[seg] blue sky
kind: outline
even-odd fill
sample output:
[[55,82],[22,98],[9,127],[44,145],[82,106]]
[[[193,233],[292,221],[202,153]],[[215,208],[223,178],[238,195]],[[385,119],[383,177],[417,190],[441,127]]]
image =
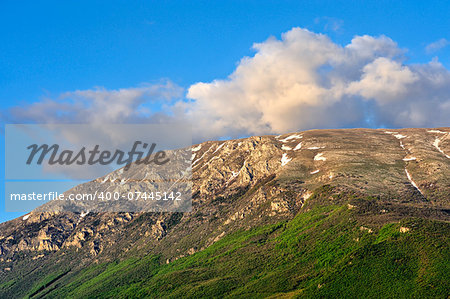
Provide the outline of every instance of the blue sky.
[[[413,69],[415,64],[428,64],[435,56],[440,65],[439,72],[446,72],[450,67],[450,46],[446,46],[450,38],[450,4],[446,1],[229,1],[1,1],[0,9],[0,101],[3,123],[11,121],[9,108],[29,107],[30,103],[41,102],[47,99],[57,100],[67,92],[92,90],[101,86],[105,91],[133,88],[147,84],[159,84],[169,81],[185,91],[181,93],[174,93],[173,97],[185,102],[186,92],[200,102],[229,87],[224,83],[223,88],[206,95],[197,89],[188,89],[198,82],[208,82],[225,79],[236,70],[240,60],[246,56],[252,57],[256,52],[269,53],[267,49],[258,50],[252,49],[252,44],[265,42],[272,35],[279,41],[284,34],[296,26],[318,34],[325,34],[335,45],[344,46],[350,44],[355,36],[369,35],[373,37],[386,36],[394,41],[402,51],[400,61]],[[271,131],[284,130],[284,124],[276,124],[269,121],[248,132],[239,127],[232,131],[203,135],[209,138],[266,132],[260,128],[268,124]],[[360,90],[360,85],[352,84],[352,90],[360,96],[376,98],[378,94]],[[4,212],[4,204],[0,204],[0,222],[19,216],[17,214]],[[322,126],[327,127],[359,126],[360,119],[352,123],[333,122]],[[27,116],[33,110],[32,106],[28,111],[13,119],[27,122]],[[293,38],[313,40],[316,36],[306,37],[301,31]],[[148,104],[154,111],[159,110],[162,104],[153,102]],[[305,126],[299,123],[298,128],[322,127],[314,122]],[[201,107],[195,115],[199,115],[210,108]],[[383,115],[379,124],[384,124],[389,115]],[[441,95],[448,90],[440,90],[432,94]],[[403,126],[400,121],[392,126]],[[405,126],[412,124],[405,121]],[[87,98],[91,95],[81,94]]]
[[[97,85],[109,88],[129,87],[144,82],[168,78],[185,87],[197,81],[208,81],[228,75],[243,56],[252,54],[251,45],[255,42],[260,42],[272,35],[277,36],[295,26],[307,28],[317,32],[327,32],[336,42],[348,43],[354,35],[387,35],[403,47],[409,49],[408,56],[414,62],[428,61],[435,53],[428,55],[425,51],[425,45],[449,36],[450,20],[450,7],[448,1],[234,1],[24,1],[2,1],[0,13],[0,54],[0,97],[3,107],[16,105],[22,101],[35,101],[44,96],[77,89],[87,89]],[[338,31],[325,30],[328,17],[342,23]],[[438,52],[440,61],[448,67],[450,63],[450,50]]]

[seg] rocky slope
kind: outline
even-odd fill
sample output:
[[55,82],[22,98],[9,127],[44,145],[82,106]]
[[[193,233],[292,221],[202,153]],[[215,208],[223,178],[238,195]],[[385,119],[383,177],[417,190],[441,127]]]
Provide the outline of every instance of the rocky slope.
[[[386,225],[414,218],[441,224],[440,232],[448,235],[450,215],[450,128],[423,129],[374,130],[368,129],[316,130],[273,136],[252,137],[238,140],[206,142],[192,147],[192,211],[188,213],[96,213],[32,212],[21,218],[0,224],[0,294],[7,296],[63,296],[56,291],[71,283],[86,267],[114,263],[137,257],[144,258],[157,257],[157,265],[173,265],[201,255],[243,231],[247,231],[293,221],[322,207],[343,207],[347,221],[353,221],[358,233],[380,233]],[[78,187],[72,191],[89,190],[145,190],[146,186],[131,180],[124,180],[122,172],[118,171]],[[416,228],[399,225],[396,231],[408,234]],[[441,236],[444,243],[443,256],[448,255],[448,238]],[[300,286],[293,286],[282,291],[293,295]],[[139,173],[145,176],[147,170],[144,165],[139,165]],[[229,292],[234,287],[224,288],[223,292]]]

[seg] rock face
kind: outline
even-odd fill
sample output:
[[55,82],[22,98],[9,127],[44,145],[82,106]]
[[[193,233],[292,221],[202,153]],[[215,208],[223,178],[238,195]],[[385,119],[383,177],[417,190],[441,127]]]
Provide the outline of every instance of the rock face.
[[[265,136],[225,141],[210,141],[192,147],[193,210],[188,213],[68,213],[61,212],[47,213],[32,212],[24,217],[0,224],[0,275],[9,275],[21,261],[42,261],[56,255],[65,255],[76,251],[80,257],[77,261],[80,267],[93,261],[110,260],[135,252],[160,254],[169,262],[205,249],[232,232],[286,219],[291,219],[300,211],[315,189],[329,185],[339,191],[376,198],[379,214],[367,219],[367,222],[381,223],[408,215],[449,221],[450,197],[450,128],[426,129],[372,130],[368,129],[316,130],[286,134],[278,136]],[[118,190],[128,190],[132,188],[146,188],[122,181],[120,170],[108,175],[109,180],[101,178],[77,187],[76,190],[104,190],[112,186]],[[358,205],[349,204],[349,209],[358,210]],[[141,172],[146,173],[145,165],[141,165]]]

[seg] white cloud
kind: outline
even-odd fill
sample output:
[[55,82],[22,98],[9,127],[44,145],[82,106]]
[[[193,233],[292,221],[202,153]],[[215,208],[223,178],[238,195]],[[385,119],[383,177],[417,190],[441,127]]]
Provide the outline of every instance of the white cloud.
[[253,45],[256,53],[253,57],[244,57],[230,77],[207,83],[201,82],[190,86],[187,96],[194,101],[187,109],[189,115],[196,125],[197,134],[205,138],[216,138],[220,136],[232,136],[277,133],[313,128],[361,126],[433,126],[448,125],[450,94],[450,72],[436,61],[425,64],[411,65],[405,64],[404,50],[399,48],[395,42],[386,37],[357,36],[347,45],[343,47],[331,41],[327,36],[299,28],[294,28],[282,35],[281,41],[271,37],[264,42]]
[[360,80],[351,82],[348,86],[347,92],[350,94],[358,94],[367,99],[375,99],[381,103],[387,103],[401,99],[405,95],[406,95],[410,87],[418,80],[418,76],[407,67],[398,62],[389,59],[384,57],[381,57],[376,59],[372,62],[366,65],[362,69],[363,73]]
[[56,99],[47,98],[26,106],[18,106],[9,110],[6,117],[8,121],[16,123],[26,122],[47,123],[89,123],[93,124],[112,123],[139,123],[157,119],[159,107],[162,105],[171,105],[173,100],[182,97],[183,93],[183,89],[170,81],[166,81],[160,83],[151,85],[147,84],[138,87],[109,90],[100,87],[95,89],[83,90],[79,90],[63,93]]
[[[163,127],[154,126],[154,131],[149,130],[149,126],[127,126],[122,124],[156,124],[182,120],[174,115],[176,101],[183,97],[184,90],[170,81],[164,81],[157,84],[145,84],[139,87],[126,88],[114,90],[99,88],[69,92],[64,93],[55,99],[46,98],[41,101],[22,106],[18,106],[3,112],[4,119],[11,123],[59,124],[22,129],[30,135],[30,143],[37,141],[32,137],[42,135],[47,142],[59,144],[62,150],[73,150],[76,155],[84,146],[87,152],[97,146],[102,150],[108,150],[112,153],[116,150],[128,151],[134,143],[147,136],[163,148],[179,144],[179,148],[187,145],[183,138],[177,138],[182,133],[171,131],[171,126]],[[119,166],[113,163],[106,165],[76,165],[50,165],[43,163],[42,172],[46,174],[59,175],[74,179],[84,179],[97,177],[108,173]],[[87,126],[68,126],[60,124],[87,124]],[[166,136],[170,136],[173,140]]]
[[438,40],[429,44],[425,47],[426,52],[428,53],[432,53],[444,48],[450,44],[450,42],[444,38],[442,38]]
[[366,35],[354,37],[349,44],[343,46],[333,42],[328,36],[299,28],[293,28],[277,39],[272,37],[263,42],[254,44],[255,56],[242,58],[233,72],[226,79],[217,79],[211,82],[199,82],[190,86],[185,99],[181,100],[183,89],[169,81],[151,85],[114,90],[101,88],[68,92],[55,99],[45,99],[27,106],[13,108],[8,111],[8,122],[79,123],[137,123],[160,122],[169,119],[192,121],[195,141],[223,137],[235,137],[247,135],[275,134],[315,128],[366,127],[429,127],[449,125],[450,105],[450,72],[435,59],[425,64],[406,64],[405,50],[400,48],[393,40],[385,36],[374,37]]

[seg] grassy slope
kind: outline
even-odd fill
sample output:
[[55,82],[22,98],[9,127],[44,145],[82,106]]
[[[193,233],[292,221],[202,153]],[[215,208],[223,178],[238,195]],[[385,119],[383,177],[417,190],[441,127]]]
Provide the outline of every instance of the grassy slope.
[[[355,211],[348,208],[346,195],[340,194],[338,200],[330,200],[327,187],[309,198],[308,203],[294,219],[231,234],[204,250],[166,265],[159,256],[138,257],[115,262],[92,265],[81,270],[62,269],[55,263],[18,279],[17,283],[9,281],[0,284],[0,298],[2,293],[16,294],[20,292],[34,298],[45,297],[67,298],[94,297],[100,298],[153,297],[222,297],[226,296],[233,297],[325,297],[414,297],[447,298],[450,287],[450,263],[449,224],[417,218],[404,219],[401,223],[388,223],[381,227],[364,228],[360,217],[355,217]],[[410,227],[410,232],[400,233],[400,227]],[[50,273],[40,277],[38,273]],[[29,286],[23,285],[26,281],[30,282]]]
[[[390,223],[371,233],[361,228],[346,205],[318,206],[298,215],[290,221],[239,232],[226,237],[205,250],[168,264],[160,264],[158,256],[149,256],[143,259],[131,259],[120,262],[93,266],[70,278],[70,282],[58,287],[46,294],[51,297],[128,297],[178,297],[182,296],[203,297],[241,296],[264,297],[271,295],[293,297],[298,296],[319,297],[323,296],[342,297],[418,297],[447,298],[450,278],[448,224],[419,219],[408,219],[400,223]],[[412,229],[406,233],[398,232],[401,225]]]

